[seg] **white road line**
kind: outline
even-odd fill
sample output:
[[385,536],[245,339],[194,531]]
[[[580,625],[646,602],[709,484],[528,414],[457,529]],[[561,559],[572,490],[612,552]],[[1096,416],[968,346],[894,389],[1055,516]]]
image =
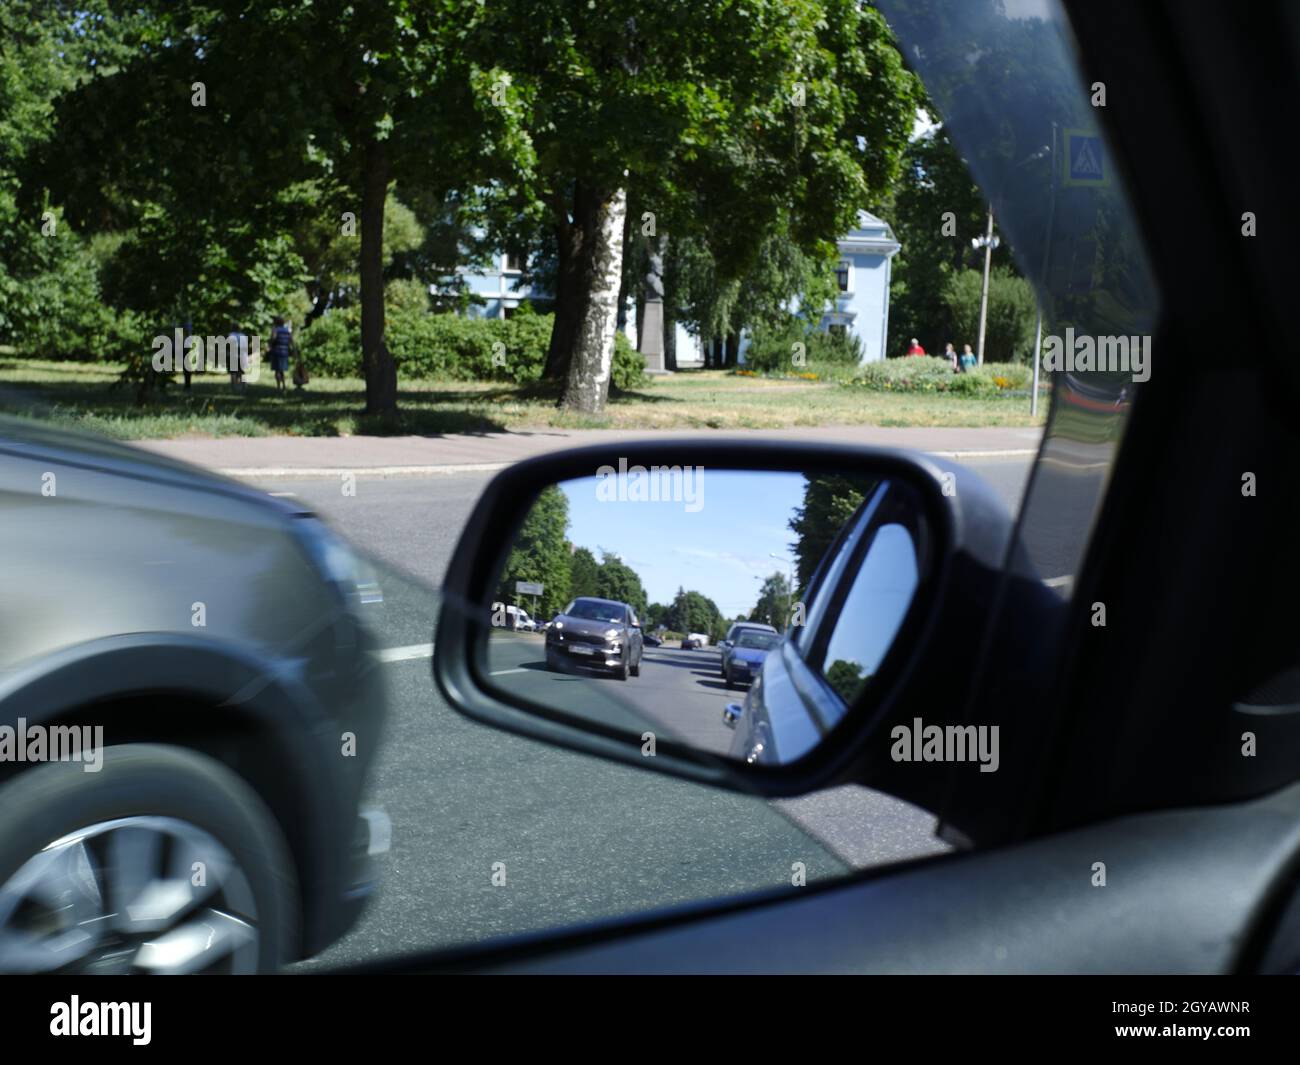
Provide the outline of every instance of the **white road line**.
[[294,498],[297,494],[294,492],[270,492],[268,495],[279,498]]
[[493,671],[488,675],[493,676],[498,676],[508,674],[525,673],[530,671],[523,668],[512,668],[497,671]]
[[425,658],[431,658],[433,653],[433,643],[422,644],[383,649],[375,652],[375,656],[382,662],[386,663]]
[[1044,578],[1043,583],[1049,587],[1062,587],[1072,584],[1074,579],[1073,575],[1067,575],[1051,578]]

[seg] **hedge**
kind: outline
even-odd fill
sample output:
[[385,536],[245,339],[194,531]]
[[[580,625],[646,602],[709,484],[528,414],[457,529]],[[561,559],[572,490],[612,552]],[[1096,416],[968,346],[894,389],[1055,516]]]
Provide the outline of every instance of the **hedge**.
[[[402,309],[387,315],[385,339],[402,377],[448,380],[492,380],[522,384],[538,380],[543,372],[554,316],[522,312],[509,319],[472,318]],[[328,377],[361,377],[360,309],[353,307],[328,313],[304,331],[298,340],[311,372]],[[644,383],[644,357],[632,349],[625,335],[618,333],[611,381],[616,387],[626,390]]]
[[954,373],[947,359],[932,357],[903,357],[866,364],[846,385],[877,392],[922,393],[946,393],[962,395],[994,395],[1000,392],[1025,390],[1031,387],[1031,367],[1008,363],[986,364],[963,373]]

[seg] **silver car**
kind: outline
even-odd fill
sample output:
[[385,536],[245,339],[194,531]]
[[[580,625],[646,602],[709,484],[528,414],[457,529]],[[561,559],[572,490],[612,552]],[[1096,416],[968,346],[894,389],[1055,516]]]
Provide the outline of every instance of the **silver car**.
[[318,952],[342,935],[357,918],[375,882],[370,857],[387,844],[383,812],[361,809],[359,797],[385,721],[385,698],[364,619],[380,598],[361,561],[321,521],[291,503],[133,448],[11,419],[0,419],[0,556],[6,561],[0,592],[0,972],[164,973],[265,971]]

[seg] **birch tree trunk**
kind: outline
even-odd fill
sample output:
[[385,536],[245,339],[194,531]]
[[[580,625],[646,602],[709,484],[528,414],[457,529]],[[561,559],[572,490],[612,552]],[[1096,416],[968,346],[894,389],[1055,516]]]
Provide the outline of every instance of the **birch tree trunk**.
[[591,283],[586,309],[575,333],[573,350],[564,392],[560,404],[562,409],[595,414],[603,411],[608,393],[617,326],[618,302],[622,279],[623,235],[626,212],[626,189],[620,189],[599,204],[593,237]]

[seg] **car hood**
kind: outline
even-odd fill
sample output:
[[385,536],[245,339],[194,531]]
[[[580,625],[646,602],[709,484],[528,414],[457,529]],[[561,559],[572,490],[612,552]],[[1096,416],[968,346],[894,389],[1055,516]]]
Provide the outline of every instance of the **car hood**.
[[563,623],[564,628],[561,632],[603,637],[606,631],[612,628],[623,629],[623,625],[617,622],[601,621],[587,619],[573,618],[563,614],[556,620]]
[[43,458],[66,465],[72,465],[111,474],[160,482],[233,496],[274,508],[291,517],[311,513],[299,505],[266,494],[234,480],[168,457],[85,432],[57,427],[25,418],[0,414],[0,455],[7,454],[28,458]]

